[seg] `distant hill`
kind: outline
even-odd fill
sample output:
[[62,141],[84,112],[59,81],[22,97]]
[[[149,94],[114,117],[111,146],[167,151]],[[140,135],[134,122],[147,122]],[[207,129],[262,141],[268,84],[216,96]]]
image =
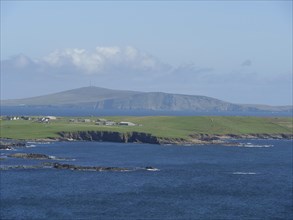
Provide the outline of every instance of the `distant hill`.
[[47,106],[70,107],[86,107],[98,109],[125,110],[155,110],[178,111],[190,111],[211,112],[215,111],[218,112],[241,111],[292,111],[292,106],[278,106],[250,105],[245,105],[235,104],[204,96],[173,94],[158,92],[142,92],[118,90],[114,90],[96,87],[85,87],[47,95],[22,99],[4,100],[0,101],[2,106]]
[[86,87],[65,91],[47,95],[28,98],[21,99],[17,99],[5,100],[1,101],[1,105],[6,106],[17,106],[21,105],[34,106],[74,106],[87,105],[94,106],[97,101],[101,101],[111,99],[116,99],[120,98],[129,97],[135,94],[139,94],[141,92],[127,91],[113,90],[104,88],[96,87],[90,86],[92,87]]

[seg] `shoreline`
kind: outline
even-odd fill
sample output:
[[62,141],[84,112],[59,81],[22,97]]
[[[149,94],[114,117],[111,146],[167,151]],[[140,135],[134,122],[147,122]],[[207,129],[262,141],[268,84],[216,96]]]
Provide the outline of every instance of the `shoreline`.
[[134,132],[124,133],[104,131],[86,131],[79,131],[77,132],[59,132],[60,137],[54,137],[31,139],[22,139],[0,138],[0,149],[9,149],[15,147],[25,147],[27,143],[32,142],[63,142],[61,141],[68,142],[82,141],[89,142],[103,142],[126,143],[138,143],[145,144],[168,145],[207,145],[220,144],[228,146],[233,146],[237,145],[237,142],[231,142],[231,140],[251,139],[260,140],[270,139],[279,140],[285,139],[286,140],[293,140],[293,134],[227,134],[194,134],[189,136],[191,137],[187,139],[181,138],[177,138],[157,137],[150,134],[144,133]]

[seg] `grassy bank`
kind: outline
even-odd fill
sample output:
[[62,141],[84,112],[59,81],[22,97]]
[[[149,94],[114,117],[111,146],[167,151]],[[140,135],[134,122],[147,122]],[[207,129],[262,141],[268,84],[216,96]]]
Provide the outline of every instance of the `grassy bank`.
[[158,137],[175,138],[182,138],[186,139],[190,135],[199,133],[210,134],[279,134],[283,133],[288,134],[292,134],[292,118],[273,118],[251,117],[233,117],[211,116],[159,116],[137,117],[129,117],[118,116],[114,117],[105,117],[106,119],[117,122],[124,121],[133,122],[142,126],[109,126],[95,125],[96,117],[86,117],[92,121],[90,122],[68,122],[73,117],[61,117],[56,120],[52,120],[47,124],[33,121],[19,120],[12,121],[4,120],[0,121],[0,138],[26,139],[53,138],[59,137],[58,132],[65,131],[65,132],[82,131],[106,131],[129,132],[134,131],[148,133]]

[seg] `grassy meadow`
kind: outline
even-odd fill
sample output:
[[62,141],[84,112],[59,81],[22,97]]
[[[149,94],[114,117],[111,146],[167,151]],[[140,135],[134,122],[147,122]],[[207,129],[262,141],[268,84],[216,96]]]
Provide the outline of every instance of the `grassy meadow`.
[[265,118],[261,117],[209,116],[152,116],[142,117],[117,116],[113,117],[102,117],[106,119],[117,122],[127,121],[142,125],[140,126],[112,126],[96,125],[95,122],[98,117],[77,117],[74,119],[90,119],[92,122],[68,122],[73,117],[58,117],[57,120],[51,120],[48,124],[25,120],[0,120],[0,138],[26,139],[31,139],[54,138],[59,137],[58,132],[65,131],[106,131],[129,132],[133,131],[149,133],[157,137],[180,138],[186,139],[190,135],[198,133],[211,134],[248,134],[255,133],[278,134],[283,133],[288,134],[292,133],[292,118]]

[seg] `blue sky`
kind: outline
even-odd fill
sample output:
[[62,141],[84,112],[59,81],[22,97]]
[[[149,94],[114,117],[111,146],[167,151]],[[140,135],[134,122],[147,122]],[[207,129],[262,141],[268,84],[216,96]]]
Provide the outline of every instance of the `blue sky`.
[[89,85],[90,80],[94,85],[110,88],[146,91],[162,91],[166,92],[205,95],[236,103],[253,103],[279,105],[292,104],[292,1],[206,1],[183,2],[179,1],[164,2],[147,1],[141,2],[125,1],[119,2],[71,1],[1,1],[1,99],[20,98],[50,93]]

